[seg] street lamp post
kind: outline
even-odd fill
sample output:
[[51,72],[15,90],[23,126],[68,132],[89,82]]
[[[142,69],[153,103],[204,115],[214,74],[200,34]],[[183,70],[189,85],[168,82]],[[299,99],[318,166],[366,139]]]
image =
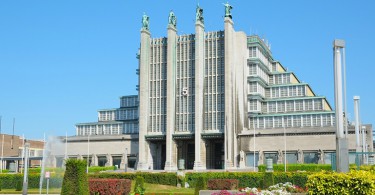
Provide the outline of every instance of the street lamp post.
[[[336,39],[333,43],[334,61],[334,81],[335,102],[336,134],[336,162],[337,172],[349,172],[349,157],[348,150],[347,127],[347,120],[344,121],[344,114],[347,115],[346,108],[346,88],[345,83],[346,85],[345,72],[345,41]],[[342,83],[344,79],[344,84]],[[347,116],[345,116],[346,120]]]
[[28,167],[29,155],[29,151],[30,143],[25,143],[24,148],[24,153],[25,157],[24,162],[24,171],[23,186],[23,190],[22,194],[25,195],[27,195],[28,187]]
[[89,132],[88,137],[87,141],[88,139],[87,150],[87,163],[86,172],[88,175],[89,163],[89,152],[90,138],[90,133]]

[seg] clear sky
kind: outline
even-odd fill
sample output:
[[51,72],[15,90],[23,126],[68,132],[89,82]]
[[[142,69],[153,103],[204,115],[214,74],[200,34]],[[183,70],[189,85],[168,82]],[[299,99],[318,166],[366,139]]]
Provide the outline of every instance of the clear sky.
[[[123,0],[42,0],[26,1],[0,0],[0,114],[2,118],[2,133],[12,134],[12,119],[16,119],[15,134],[22,135],[29,139],[42,139],[44,135],[75,135],[75,123],[97,121],[97,109],[119,107],[119,96],[136,94],[137,75],[135,74],[138,64],[136,57],[140,39],[141,17],[144,12],[150,16],[150,30],[153,37],[165,37],[169,11],[173,10],[178,20],[177,24],[178,34],[194,34],[195,9],[198,2],[204,10],[205,25],[206,31],[223,30],[224,1],[190,0],[171,1]],[[269,42],[275,59],[280,61],[289,71],[293,71],[301,81],[309,83],[316,95],[326,96],[334,109],[332,41],[337,38],[346,40],[347,84],[348,113],[351,119],[354,118],[353,95],[360,95],[362,123],[374,123],[375,98],[374,83],[375,62],[372,58],[375,54],[375,1],[371,0],[354,1],[330,0],[264,0],[260,1],[250,0],[233,0],[228,2],[233,6],[232,14],[236,31],[243,31],[249,34],[257,34]]]

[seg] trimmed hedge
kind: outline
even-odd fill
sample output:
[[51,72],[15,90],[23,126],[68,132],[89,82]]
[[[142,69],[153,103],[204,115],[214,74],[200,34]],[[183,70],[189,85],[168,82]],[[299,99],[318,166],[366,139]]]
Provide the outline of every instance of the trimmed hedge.
[[375,194],[375,176],[373,173],[364,171],[352,171],[349,173],[329,173],[323,172],[314,174],[308,177],[308,180],[306,185],[308,188],[308,194],[338,194],[342,195],[361,194],[365,195],[370,194]]
[[63,183],[61,191],[61,195],[70,195],[85,194],[89,194],[89,190],[88,181],[86,170],[86,165],[87,165],[85,160],[72,159],[68,159],[67,161],[66,159],[66,171],[64,176]]
[[[328,171],[332,171],[332,169],[331,165],[325,164],[287,164],[287,166],[286,167],[288,172],[302,171],[313,172]],[[283,172],[285,171],[285,167],[284,164],[273,164],[273,168],[274,172]],[[259,165],[258,168],[259,172],[266,172],[266,165]]]
[[204,177],[198,177],[196,181],[195,189],[194,191],[194,195],[199,195],[200,190],[202,190],[206,189],[205,183],[206,184],[203,178]]
[[[5,189],[15,189],[16,187],[16,183],[19,182],[23,183],[23,174],[0,174],[0,188]],[[49,181],[49,187],[52,188],[59,188],[62,186],[63,176],[59,174],[52,173],[50,178]],[[28,187],[31,188],[39,188],[40,176],[40,174],[29,174],[28,177]],[[46,179],[44,179],[43,182],[43,187],[46,188]]]
[[[203,172],[201,173],[189,172],[185,174],[185,179],[187,183],[188,181],[190,187],[195,187],[198,178],[201,177],[203,178],[204,182],[206,182],[210,179],[237,179],[239,182],[238,187],[241,188],[250,187],[263,188],[265,172]],[[274,183],[283,183],[290,182],[300,187],[304,187],[308,177],[312,173],[308,172],[288,172],[284,173],[274,172],[269,173],[273,175]]]
[[236,179],[209,179],[207,183],[207,188],[210,190],[233,190],[238,189],[238,185],[239,181]]
[[107,173],[89,174],[89,178],[105,178],[122,179],[126,179],[135,180],[138,176],[143,177],[146,183],[158,184],[176,186],[177,184],[177,174],[175,173],[153,173],[141,172],[138,172],[134,173]]
[[115,194],[127,195],[130,193],[131,187],[131,180],[127,179],[90,179],[89,182],[89,188],[90,194],[110,195]]

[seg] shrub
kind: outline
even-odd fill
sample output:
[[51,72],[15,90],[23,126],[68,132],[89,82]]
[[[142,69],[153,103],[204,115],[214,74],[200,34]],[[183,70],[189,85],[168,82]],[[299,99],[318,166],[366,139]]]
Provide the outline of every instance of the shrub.
[[15,190],[18,191],[22,191],[23,184],[23,180],[20,180],[16,181],[16,183]]
[[239,183],[237,179],[210,179],[209,181],[208,179],[207,188],[210,190],[233,190],[238,189],[238,183]]
[[68,195],[85,194],[89,194],[88,180],[87,178],[86,169],[86,165],[87,165],[85,160],[72,159],[68,159],[67,161],[66,159],[66,170],[63,181],[61,192],[62,195]]
[[126,179],[135,180],[137,176],[139,176],[143,177],[146,183],[158,184],[176,186],[177,184],[177,174],[173,173],[150,173],[144,172],[128,173],[122,172],[124,173],[107,173],[103,172],[105,173],[91,174],[90,173],[89,178],[101,178]]
[[177,178],[178,182],[177,180],[177,183],[181,184],[181,187],[185,187],[185,177],[180,175],[178,175]]
[[375,194],[375,176],[369,172],[363,171],[352,171],[349,173],[329,173],[323,172],[314,174],[308,177],[307,185],[309,194]]
[[[332,169],[331,165],[325,164],[287,164],[287,166],[286,167],[288,172],[304,171],[311,172],[319,172],[324,170],[327,171],[331,171]],[[273,167],[274,172],[283,172],[285,171],[285,167],[284,164],[274,164]],[[265,172],[266,170],[266,165],[259,165],[258,168],[259,172]]]
[[203,173],[186,173],[185,176],[185,180],[191,187],[195,187],[196,184],[199,177],[203,177],[205,181],[206,181],[210,179],[238,179],[239,181],[239,187],[255,186],[260,187],[262,186],[263,182],[263,177],[264,173],[250,172],[207,172]]
[[99,193],[101,195],[108,195],[117,194],[126,195],[130,193],[131,187],[131,180],[127,179],[91,179],[90,178],[89,183],[90,194],[95,194]]
[[144,194],[145,190],[144,183],[144,178],[139,176],[137,176],[135,183],[134,190],[133,190],[135,194]]
[[274,177],[272,172],[266,172],[264,175],[263,184],[263,188],[265,189],[269,187],[270,186],[274,185]]
[[199,191],[202,190],[203,190],[207,187],[205,187],[205,182],[203,177],[198,177],[197,181],[196,182],[194,193],[195,195],[199,195]]
[[297,186],[304,188],[308,178],[308,176],[312,174],[311,172],[274,172],[273,174],[275,183],[283,183],[290,182]]
[[116,170],[116,167],[114,166],[105,167],[95,166],[91,166],[93,167],[89,167],[89,170],[88,168],[89,173],[97,173],[103,171],[112,170]]

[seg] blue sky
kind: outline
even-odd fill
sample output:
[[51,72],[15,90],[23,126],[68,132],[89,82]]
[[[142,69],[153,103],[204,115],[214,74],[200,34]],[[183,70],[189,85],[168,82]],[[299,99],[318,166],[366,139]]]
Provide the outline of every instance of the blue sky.
[[[119,96],[136,94],[137,74],[136,76],[137,61],[135,57],[139,46],[141,22],[143,12],[150,16],[150,30],[153,37],[165,37],[169,10],[173,10],[177,17],[178,34],[187,34],[194,33],[194,25],[195,9],[198,1],[181,0],[177,1],[166,0],[162,1],[94,0],[44,0],[26,1],[0,0],[0,114],[2,118],[2,132],[12,134],[12,119],[16,119],[15,134],[22,135],[29,139],[41,139],[44,135],[75,135],[75,123],[97,121],[97,109],[119,107]],[[346,40],[347,86],[348,112],[353,120],[353,95],[361,96],[361,117],[363,123],[374,123],[375,103],[372,99],[375,95],[372,77],[375,70],[375,64],[373,60],[375,40],[375,1],[369,0],[356,1],[324,0],[296,0],[280,1],[276,0],[246,1],[233,0],[228,2],[233,6],[232,12],[235,29],[250,34],[257,34],[269,41],[274,58],[296,74],[300,80],[309,83],[316,94],[326,96],[334,108],[332,41],[337,38]],[[205,24],[206,31],[223,30],[224,1],[208,1],[200,0],[199,3],[204,10]]]

